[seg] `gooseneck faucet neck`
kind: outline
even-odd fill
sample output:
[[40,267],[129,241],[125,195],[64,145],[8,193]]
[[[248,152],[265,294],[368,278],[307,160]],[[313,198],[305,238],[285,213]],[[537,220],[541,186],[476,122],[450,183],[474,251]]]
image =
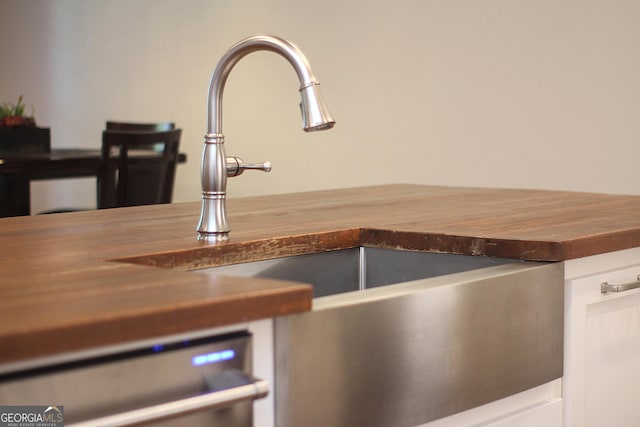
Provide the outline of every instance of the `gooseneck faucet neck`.
[[210,81],[208,101],[209,108],[208,121],[208,134],[222,134],[222,98],[225,84],[232,69],[241,59],[252,52],[265,50],[279,54],[289,61],[297,73],[301,86],[301,90],[306,86],[318,84],[305,57],[296,46],[278,37],[262,35],[258,35],[241,41],[232,46],[219,61]]
[[[252,52],[265,50],[280,54],[292,65],[298,76],[302,100],[300,105],[303,118],[303,127],[305,131],[330,129],[335,123],[324,103],[319,90],[319,85],[304,54],[293,44],[276,36],[258,35],[243,40],[235,44],[222,56],[211,77],[208,96],[208,128],[205,136],[201,169],[202,191],[202,209],[198,229],[198,239],[213,242],[227,241],[230,229],[227,219],[226,208],[226,177],[239,175],[245,169],[260,169],[268,172],[271,167],[269,163],[259,164],[244,164],[241,159],[226,156],[222,131],[222,98],[226,81],[232,69],[243,57]],[[230,174],[226,163],[233,164],[234,171]]]

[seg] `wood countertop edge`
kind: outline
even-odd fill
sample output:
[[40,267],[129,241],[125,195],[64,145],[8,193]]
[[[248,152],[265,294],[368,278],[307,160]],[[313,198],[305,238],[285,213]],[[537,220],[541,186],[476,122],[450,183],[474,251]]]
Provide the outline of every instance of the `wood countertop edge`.
[[[312,290],[310,285],[273,280],[230,277],[219,279],[187,273],[174,272],[194,278],[190,287],[207,286],[208,282],[223,281],[228,289],[238,285],[243,285],[239,292],[228,291],[221,295],[216,294],[210,297],[162,304],[154,304],[152,310],[126,307],[108,312],[97,312],[95,317],[70,315],[68,322],[55,318],[50,322],[39,322],[35,325],[27,325],[21,328],[5,329],[0,334],[0,364],[19,362],[73,352],[178,334],[248,322],[255,320],[292,314],[311,310]],[[39,302],[23,309],[36,311],[40,308],[45,307],[47,303]],[[179,292],[181,284],[169,290],[174,293]],[[141,266],[129,266],[133,269],[147,269]],[[92,295],[85,295],[84,299],[90,299]],[[144,279],[144,272],[137,277]]]

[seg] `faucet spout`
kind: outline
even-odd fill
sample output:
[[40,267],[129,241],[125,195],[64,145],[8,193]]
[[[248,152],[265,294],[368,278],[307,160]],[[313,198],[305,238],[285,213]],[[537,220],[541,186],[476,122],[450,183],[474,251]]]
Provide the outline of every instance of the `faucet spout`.
[[[208,96],[208,127],[204,142],[201,170],[202,198],[202,208],[198,228],[198,239],[214,243],[228,241],[230,228],[228,224],[226,209],[226,182],[229,174],[222,130],[222,100],[225,84],[230,72],[240,59],[252,52],[264,50],[276,53],[284,57],[293,67],[300,81],[301,109],[304,131],[312,131],[330,129],[335,123],[326,106],[319,90],[319,85],[304,54],[293,44],[278,37],[266,35],[257,35],[240,41],[234,45],[222,56],[211,77]],[[233,177],[240,173],[232,173]]]

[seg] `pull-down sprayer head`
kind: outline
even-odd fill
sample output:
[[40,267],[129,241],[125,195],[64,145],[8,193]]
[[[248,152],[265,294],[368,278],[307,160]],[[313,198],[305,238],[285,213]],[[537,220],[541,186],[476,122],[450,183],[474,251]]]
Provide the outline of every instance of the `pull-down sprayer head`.
[[319,87],[319,83],[314,82],[305,86],[300,89],[302,99],[300,105],[303,121],[303,129],[308,132],[331,129],[335,123],[328,110],[320,93]]

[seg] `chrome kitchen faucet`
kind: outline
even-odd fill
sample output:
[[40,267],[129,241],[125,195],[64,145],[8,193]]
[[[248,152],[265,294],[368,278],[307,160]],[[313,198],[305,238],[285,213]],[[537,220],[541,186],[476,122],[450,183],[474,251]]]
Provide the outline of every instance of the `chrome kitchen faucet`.
[[231,70],[241,58],[254,51],[266,50],[279,54],[289,61],[297,73],[301,86],[301,108],[304,130],[309,131],[323,130],[332,128],[335,122],[329,113],[319,91],[319,85],[304,54],[293,44],[280,38],[266,35],[257,35],[240,41],[230,48],[221,58],[212,75],[209,88],[208,103],[208,131],[204,138],[204,145],[201,169],[202,195],[202,208],[198,228],[198,239],[210,242],[228,241],[230,228],[227,221],[226,204],[226,189],[227,177],[237,176],[247,169],[270,171],[272,166],[269,162],[253,164],[246,164],[239,158],[226,156],[222,131],[222,97],[225,83]]

